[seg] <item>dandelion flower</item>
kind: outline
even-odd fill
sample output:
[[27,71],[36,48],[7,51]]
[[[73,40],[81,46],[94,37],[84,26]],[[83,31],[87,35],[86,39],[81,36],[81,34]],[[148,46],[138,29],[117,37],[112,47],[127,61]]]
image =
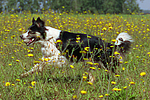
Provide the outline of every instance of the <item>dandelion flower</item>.
[[105,96],[109,96],[109,94],[105,94]]
[[146,72],[142,72],[141,71],[140,76],[145,76],[146,74]]
[[32,81],[31,84],[33,86],[35,86],[36,82],[37,81]]
[[22,81],[20,79],[16,79],[17,83],[18,82]]
[[91,82],[86,82],[90,85],[93,85],[93,83]]
[[30,57],[33,57],[33,54],[29,54],[26,56]]
[[6,82],[5,85],[6,86],[10,86],[10,82]]
[[73,95],[73,99],[76,99],[77,97],[77,95]]
[[134,85],[136,83],[134,82],[130,82],[131,85]]
[[74,66],[72,65],[69,66],[72,68],[74,68]]
[[113,81],[110,83],[113,84],[113,85],[117,83]]
[[103,95],[100,95],[99,98],[103,98]]
[[83,91],[82,89],[81,94],[86,94],[88,92],[84,90]]

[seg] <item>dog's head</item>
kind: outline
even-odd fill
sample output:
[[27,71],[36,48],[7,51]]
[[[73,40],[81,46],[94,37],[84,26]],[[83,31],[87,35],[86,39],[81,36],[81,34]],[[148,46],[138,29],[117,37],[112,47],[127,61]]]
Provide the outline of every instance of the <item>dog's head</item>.
[[20,36],[20,37],[26,44],[28,46],[35,43],[35,42],[45,39],[45,34],[46,36],[45,30],[46,30],[44,21],[43,21],[38,17],[36,21],[33,17],[32,24],[28,29],[27,32],[21,35]]
[[127,52],[130,48],[130,46],[133,41],[132,37],[127,33],[121,33],[117,36],[115,44],[118,48],[119,47],[120,50],[119,51],[123,53]]

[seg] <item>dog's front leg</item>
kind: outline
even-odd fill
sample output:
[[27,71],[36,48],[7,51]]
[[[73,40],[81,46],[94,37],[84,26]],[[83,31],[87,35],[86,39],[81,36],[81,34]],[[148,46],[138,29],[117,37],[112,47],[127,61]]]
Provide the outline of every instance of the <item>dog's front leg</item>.
[[44,67],[46,64],[45,62],[41,62],[35,65],[34,66],[32,69],[27,72],[24,73],[19,76],[24,77],[25,77],[32,74],[37,71],[38,72],[42,72]]

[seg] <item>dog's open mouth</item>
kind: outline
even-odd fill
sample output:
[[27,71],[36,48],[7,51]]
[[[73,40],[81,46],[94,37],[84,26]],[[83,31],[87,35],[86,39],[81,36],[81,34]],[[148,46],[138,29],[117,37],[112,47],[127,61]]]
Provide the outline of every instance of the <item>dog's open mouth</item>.
[[35,42],[37,40],[35,39],[37,38],[33,37],[28,40],[30,41],[25,44],[28,46]]

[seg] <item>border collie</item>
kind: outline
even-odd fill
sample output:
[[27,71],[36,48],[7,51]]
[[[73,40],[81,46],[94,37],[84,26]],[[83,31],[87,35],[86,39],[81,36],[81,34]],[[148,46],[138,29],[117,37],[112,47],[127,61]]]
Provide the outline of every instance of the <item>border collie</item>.
[[49,64],[56,66],[60,66],[60,67],[66,64],[68,60],[69,61],[72,62],[85,61],[85,59],[88,59],[93,62],[98,63],[100,67],[103,67],[107,69],[112,69],[116,68],[125,56],[125,54],[130,48],[130,46],[133,41],[132,37],[127,33],[121,33],[117,36],[115,44],[105,42],[100,38],[95,36],[79,33],[73,33],[65,31],[62,31],[45,25],[44,21],[43,21],[38,17],[36,21],[33,17],[32,24],[28,29],[27,32],[19,36],[25,42],[28,47],[32,44],[37,43],[42,44],[41,49],[43,55],[42,62],[41,62],[37,64],[29,71],[25,73],[21,74],[21,76],[27,76],[32,73],[36,71],[42,71],[44,66],[48,63]]

